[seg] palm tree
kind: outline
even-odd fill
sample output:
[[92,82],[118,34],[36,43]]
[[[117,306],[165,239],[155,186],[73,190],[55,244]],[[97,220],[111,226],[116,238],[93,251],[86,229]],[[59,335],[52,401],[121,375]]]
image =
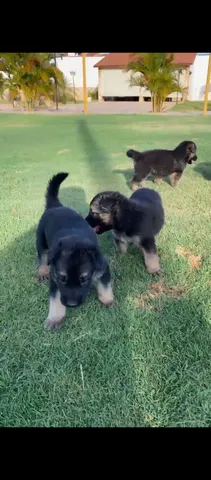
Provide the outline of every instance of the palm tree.
[[2,73],[0,73],[0,96],[2,99],[5,88],[5,80]]
[[0,53],[0,71],[6,75],[5,88],[9,88],[12,100],[16,96],[20,96],[22,102],[27,104],[27,109],[34,109],[36,101],[40,96],[44,96],[47,99],[51,99],[53,94],[55,93],[55,85],[56,81],[59,86],[63,86],[64,82],[64,78],[62,73],[55,65],[51,64],[51,54],[47,53],[5,53],[7,54]]
[[126,67],[125,71],[131,71],[130,84],[132,86],[138,86],[146,89],[150,91],[152,100],[152,106],[153,112],[160,112],[166,97],[171,93],[176,92],[183,92],[179,82],[179,78],[177,72],[185,68],[181,65],[175,65],[173,62],[174,58],[174,54],[160,53],[133,53],[130,61]]

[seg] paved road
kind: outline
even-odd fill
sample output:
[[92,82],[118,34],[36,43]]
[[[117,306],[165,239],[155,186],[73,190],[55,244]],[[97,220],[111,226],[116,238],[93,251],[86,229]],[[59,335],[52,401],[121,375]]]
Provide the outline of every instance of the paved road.
[[[151,102],[103,102],[101,103],[96,102],[92,103],[88,103],[88,113],[91,114],[143,114],[152,113],[152,107]],[[0,104],[0,113],[24,113],[28,114],[30,113],[34,114],[39,113],[43,114],[66,115],[83,114],[83,104],[71,104],[63,105],[59,106],[58,112],[55,107],[51,108],[46,108],[42,107],[33,112],[24,111],[23,109],[19,108],[13,108],[11,104]],[[164,109],[161,115],[166,114],[175,115],[202,115],[202,111],[190,111],[184,112],[172,111],[171,109],[174,103],[168,102],[164,104]],[[211,111],[209,111],[207,115],[211,115]],[[161,114],[153,114],[155,115],[159,115]]]
[[[88,103],[88,113],[91,114],[141,114],[148,113],[152,112],[152,107],[151,102],[103,102],[101,103],[95,102],[93,103]],[[51,108],[47,108],[41,107],[32,113],[57,114],[79,114],[83,113],[83,104],[68,104],[59,106],[58,112],[55,107]],[[0,104],[0,113],[29,113],[20,108],[13,108],[11,104]],[[172,106],[169,102],[164,105],[165,110],[169,110]]]

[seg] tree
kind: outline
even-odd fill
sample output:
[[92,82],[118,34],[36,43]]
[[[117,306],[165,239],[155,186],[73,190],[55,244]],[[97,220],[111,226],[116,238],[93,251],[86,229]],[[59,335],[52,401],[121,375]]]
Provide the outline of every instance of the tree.
[[0,71],[5,73],[4,87],[9,89],[12,101],[16,95],[20,97],[23,103],[26,103],[28,109],[34,109],[36,102],[40,96],[44,96],[47,99],[51,99],[53,94],[55,93],[55,81],[59,86],[63,86],[64,82],[63,74],[55,65],[51,63],[52,55],[51,53],[0,53]]
[[153,112],[161,112],[163,104],[168,95],[174,92],[182,92],[182,88],[180,85],[178,73],[185,68],[181,65],[176,65],[173,63],[174,59],[174,54],[162,53],[133,53],[130,61],[126,67],[125,71],[131,71],[130,84],[132,86],[138,86],[146,89],[150,91],[152,99],[152,106]]
[[2,99],[5,88],[5,80],[2,73],[0,73],[0,96]]

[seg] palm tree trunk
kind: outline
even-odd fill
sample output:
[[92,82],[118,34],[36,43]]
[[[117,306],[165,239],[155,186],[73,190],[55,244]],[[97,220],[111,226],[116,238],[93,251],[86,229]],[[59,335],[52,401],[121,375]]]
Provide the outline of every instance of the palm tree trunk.
[[154,114],[154,105],[155,107],[154,102],[154,96],[153,92],[151,92],[152,106],[152,111]]
[[158,107],[158,97],[156,93],[154,96],[154,112],[157,113],[158,109],[157,111]]

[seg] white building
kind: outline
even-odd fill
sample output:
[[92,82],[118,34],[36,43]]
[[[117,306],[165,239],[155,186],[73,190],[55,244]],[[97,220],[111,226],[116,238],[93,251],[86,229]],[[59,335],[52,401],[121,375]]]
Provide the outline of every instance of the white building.
[[[81,55],[76,55],[73,53],[69,53],[64,55],[62,59],[58,57],[57,60],[57,66],[63,73],[67,82],[71,86],[73,86],[73,75],[70,74],[70,72],[74,72],[74,82],[77,93],[77,98],[81,99],[83,95],[83,82],[82,63],[82,59]],[[87,89],[95,89],[98,85],[98,70],[93,66],[105,57],[106,53],[86,53],[86,69]]]
[[[197,53],[195,60],[193,64],[190,69],[191,73],[190,77],[190,81],[189,94],[188,99],[194,101],[203,101],[204,99],[206,83],[207,75],[208,63],[209,57],[209,53]],[[209,95],[209,100],[211,100],[211,86],[210,84]]]
[[[131,87],[129,84],[131,73],[124,70],[126,66],[130,61],[131,53],[111,53],[103,57],[99,62],[96,62],[95,67],[98,71],[98,91],[99,101],[106,100],[120,100],[143,101],[151,98],[151,94],[143,88],[140,88],[135,86]],[[174,53],[174,63],[184,65],[184,69],[180,77],[180,82],[185,90],[184,98],[188,97],[190,78],[190,69],[194,62],[195,61],[196,53]],[[174,92],[167,97],[172,100],[181,99],[181,94]]]

